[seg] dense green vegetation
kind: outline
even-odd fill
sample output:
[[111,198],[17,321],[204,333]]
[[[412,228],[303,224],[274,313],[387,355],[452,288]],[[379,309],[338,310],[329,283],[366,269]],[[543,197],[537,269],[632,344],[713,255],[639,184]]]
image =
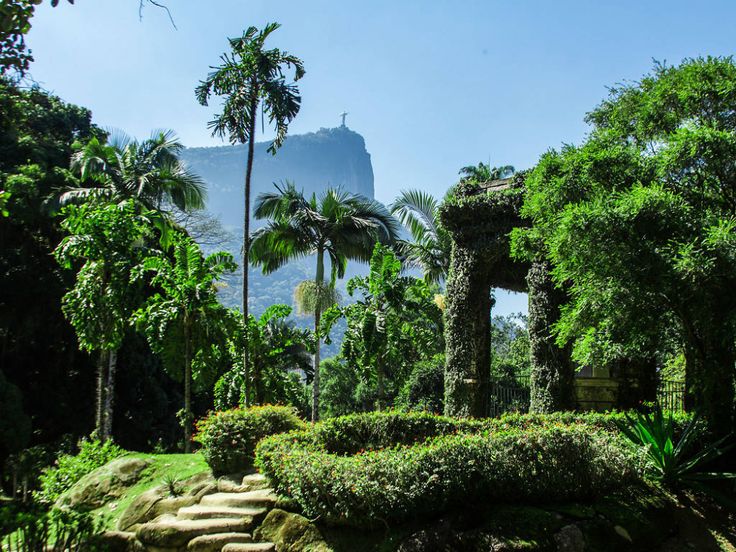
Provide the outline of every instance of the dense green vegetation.
[[[708,491],[728,502],[734,488],[706,486],[713,481],[733,479],[731,441],[736,412],[736,65],[731,58],[697,58],[673,67],[659,64],[639,82],[618,86],[586,118],[593,128],[582,143],[548,151],[531,170],[517,174],[512,166],[468,165],[441,203],[420,190],[404,191],[388,209],[370,198],[329,187],[308,197],[292,182],[256,197],[254,216],[266,223],[251,234],[251,187],[258,109],[277,130],[268,151],[275,154],[302,105],[296,82],[305,74],[301,59],[264,43],[279,25],[247,29],[195,92],[201,105],[220,97],[222,110],[209,125],[214,134],[246,146],[240,309],[227,308],[220,293],[223,278],[238,268],[230,253],[203,250],[196,238],[223,230],[208,215],[205,182],[182,161],[183,146],[169,130],[140,141],[97,128],[88,112],[20,80],[32,60],[24,42],[35,3],[15,2],[0,18],[0,350],[0,485],[29,505],[30,516],[0,519],[15,536],[14,546],[45,546],[50,526],[59,539],[90,541],[98,529],[89,517],[47,511],[74,483],[130,450],[185,451],[173,465],[190,475],[204,470],[201,457],[191,454],[193,441],[216,476],[260,468],[277,492],[288,495],[305,515],[332,523],[369,527],[446,514],[476,500],[498,505],[594,500],[613,490]],[[295,326],[289,305],[269,304],[257,318],[248,308],[248,268],[270,273],[306,257],[317,262],[293,291],[298,313],[314,316],[312,330]],[[663,413],[656,385],[671,372],[684,375],[688,414]],[[529,316],[493,316],[493,288],[529,291]],[[602,400],[585,400],[579,369],[611,375],[596,379],[614,389]],[[350,278],[341,298],[335,287],[353,261],[369,262],[367,275]],[[339,324],[345,328],[337,355],[321,360],[321,346],[332,342]],[[501,398],[507,392],[503,407],[530,411],[489,419],[492,401]],[[587,405],[619,409],[605,414],[576,412]],[[160,475],[152,460],[140,468]]]
[[476,423],[475,433],[468,425],[426,415],[370,414],[324,423],[306,431],[289,433],[265,439],[257,448],[256,464],[274,482],[277,489],[286,492],[295,499],[309,516],[322,516],[330,521],[361,526],[434,514],[474,499],[536,503],[589,497],[621,484],[627,484],[635,476],[634,463],[612,435],[580,425],[528,425],[522,430],[478,432],[483,423]]
[[265,406],[246,409],[236,409],[217,412],[203,419],[198,422],[196,440],[202,445],[204,457],[214,474],[220,475],[244,471],[252,465],[256,445],[262,438],[274,434],[304,428],[305,424],[296,414],[293,408],[278,406]]
[[658,65],[638,83],[612,88],[610,96],[586,117],[593,131],[583,144],[546,153],[526,180],[527,193],[522,213],[534,223],[530,230],[515,232],[514,245],[517,253],[547,258],[553,283],[566,289],[567,297],[558,322],[551,324],[559,344],[573,343],[573,358],[581,363],[604,365],[628,358],[644,367],[657,365],[646,360],[684,352],[689,392],[697,406],[705,411],[710,424],[725,433],[734,428],[734,384],[736,357],[735,249],[736,183],[733,177],[736,130],[734,123],[736,68],[732,59],[702,58],[686,61],[678,67]]

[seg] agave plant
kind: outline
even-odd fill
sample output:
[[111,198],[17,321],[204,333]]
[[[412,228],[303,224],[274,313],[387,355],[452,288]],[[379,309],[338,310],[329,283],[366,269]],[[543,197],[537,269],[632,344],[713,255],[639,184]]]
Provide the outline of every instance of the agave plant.
[[736,474],[723,472],[708,472],[703,470],[709,462],[721,456],[734,445],[727,444],[730,434],[698,449],[695,445],[701,434],[702,426],[699,422],[700,416],[696,414],[688,424],[678,440],[672,414],[665,415],[660,408],[653,413],[637,414],[635,418],[627,415],[627,421],[620,424],[620,430],[634,445],[645,448],[648,467],[651,476],[671,488],[688,487],[713,494],[713,490],[702,484],[708,481],[736,478]]

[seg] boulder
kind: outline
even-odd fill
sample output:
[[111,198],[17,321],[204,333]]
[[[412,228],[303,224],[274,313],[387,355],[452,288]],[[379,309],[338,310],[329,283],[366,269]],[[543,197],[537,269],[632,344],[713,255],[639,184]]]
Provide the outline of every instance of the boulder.
[[574,524],[569,524],[571,525],[564,526],[554,537],[558,552],[583,552],[585,549],[585,542],[583,534],[580,528]]
[[332,550],[327,544],[317,527],[302,516],[279,509],[273,509],[267,515],[258,529],[254,533],[255,541],[268,541],[274,543],[279,552],[328,552]]
[[139,524],[144,523],[153,519],[157,516],[155,509],[156,504],[161,501],[163,497],[161,488],[157,488],[145,492],[135,498],[118,520],[117,527],[119,531],[128,531],[132,530]]
[[196,475],[182,482],[180,487],[183,493],[181,496],[173,497],[169,495],[168,486],[162,485],[145,492],[134,499],[119,519],[117,528],[122,531],[134,531],[140,524],[148,522],[164,514],[175,514],[179,509],[197,504],[203,496],[216,491],[216,485],[210,473]]
[[143,471],[150,465],[151,461],[139,458],[129,457],[124,457],[115,460],[91,472],[78,481],[57,500],[56,507],[69,507],[79,510],[87,511],[95,509],[116,498],[120,497],[127,488],[135,484],[141,477]]
[[146,552],[142,544],[136,540],[135,533],[118,531],[107,531],[100,536],[101,541],[100,544],[103,550],[107,552]]

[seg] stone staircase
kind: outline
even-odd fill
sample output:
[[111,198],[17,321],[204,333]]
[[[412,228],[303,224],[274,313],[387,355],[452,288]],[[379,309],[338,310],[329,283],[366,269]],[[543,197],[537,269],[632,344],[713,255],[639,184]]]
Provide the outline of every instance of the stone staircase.
[[153,552],[276,552],[276,546],[269,542],[253,542],[253,531],[277,501],[277,497],[267,485],[265,478],[259,474],[246,475],[240,483],[225,479],[219,480],[217,492],[203,496],[198,504],[180,508],[175,515],[163,515],[138,527],[135,533],[138,549]]

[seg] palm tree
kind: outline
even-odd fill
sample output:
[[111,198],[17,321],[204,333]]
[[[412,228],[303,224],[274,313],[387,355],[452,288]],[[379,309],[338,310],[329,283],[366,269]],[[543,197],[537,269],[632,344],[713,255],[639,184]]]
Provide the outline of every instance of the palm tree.
[[390,207],[391,212],[411,234],[412,241],[400,240],[397,244],[398,253],[407,265],[420,268],[423,272],[425,280],[429,283],[440,283],[445,281],[449,269],[451,248],[451,239],[449,233],[440,226],[439,219],[439,203],[432,195],[420,190],[403,191]]
[[[265,41],[271,33],[281,26],[277,23],[269,23],[260,31],[255,27],[249,27],[241,37],[228,39],[232,52],[221,57],[223,64],[215,69],[195,90],[198,102],[206,106],[211,96],[224,96],[222,111],[208,125],[214,135],[228,138],[231,143],[248,144],[245,176],[242,277],[242,315],[245,329],[244,338],[245,343],[243,364],[244,370],[248,370],[248,252],[250,248],[250,202],[252,169],[257,117],[259,105],[276,129],[276,137],[267,150],[274,155],[285,139],[289,125],[299,112],[301,101],[297,85],[286,82],[284,70],[294,68],[294,81],[300,80],[305,73],[302,61],[297,57],[276,48],[264,50]],[[247,372],[244,376],[246,401],[249,395],[247,387],[249,378]]]
[[235,269],[231,254],[220,252],[204,257],[199,246],[187,236],[181,235],[175,244],[172,259],[162,255],[147,257],[136,270],[136,277],[140,278],[147,273],[152,273],[151,285],[161,291],[148,299],[144,306],[133,315],[138,327],[143,330],[154,351],[161,355],[165,366],[172,368],[174,364],[181,366],[184,384],[184,414],[183,418],[185,453],[191,452],[191,429],[192,423],[191,400],[192,362],[197,353],[209,345],[212,340],[210,333],[217,332],[227,318],[227,309],[218,302],[215,284],[224,273]]
[[[316,341],[314,360],[312,419],[318,420],[319,394],[320,325],[321,312],[334,300],[334,279],[343,278],[348,260],[369,261],[376,241],[393,242],[398,234],[399,225],[384,206],[375,201],[337,189],[327,189],[318,198],[314,193],[309,200],[289,182],[284,187],[276,186],[277,191],[259,195],[256,201],[255,217],[259,219],[270,219],[269,223],[254,233],[250,251],[250,259],[252,264],[261,266],[265,274],[273,272],[291,260],[316,254],[316,275],[310,291],[301,295],[310,300],[303,302],[302,308],[313,312]],[[325,254],[329,257],[331,265],[331,281],[326,285],[325,279]]]
[[492,167],[488,164],[481,162],[476,166],[471,165],[460,168],[459,174],[462,175],[461,182],[471,181],[476,182],[486,182],[511,177],[515,172],[515,167],[508,165],[497,167]]
[[204,208],[206,196],[205,185],[201,178],[188,170],[179,157],[183,147],[172,131],[156,131],[150,138],[140,142],[120,133],[113,134],[109,141],[102,141],[94,137],[72,156],[71,167],[80,177],[82,186],[65,190],[58,198],[61,204],[83,201],[93,198],[101,198],[107,201],[119,203],[132,199],[148,210],[159,211],[170,209],[171,205],[185,212]]

